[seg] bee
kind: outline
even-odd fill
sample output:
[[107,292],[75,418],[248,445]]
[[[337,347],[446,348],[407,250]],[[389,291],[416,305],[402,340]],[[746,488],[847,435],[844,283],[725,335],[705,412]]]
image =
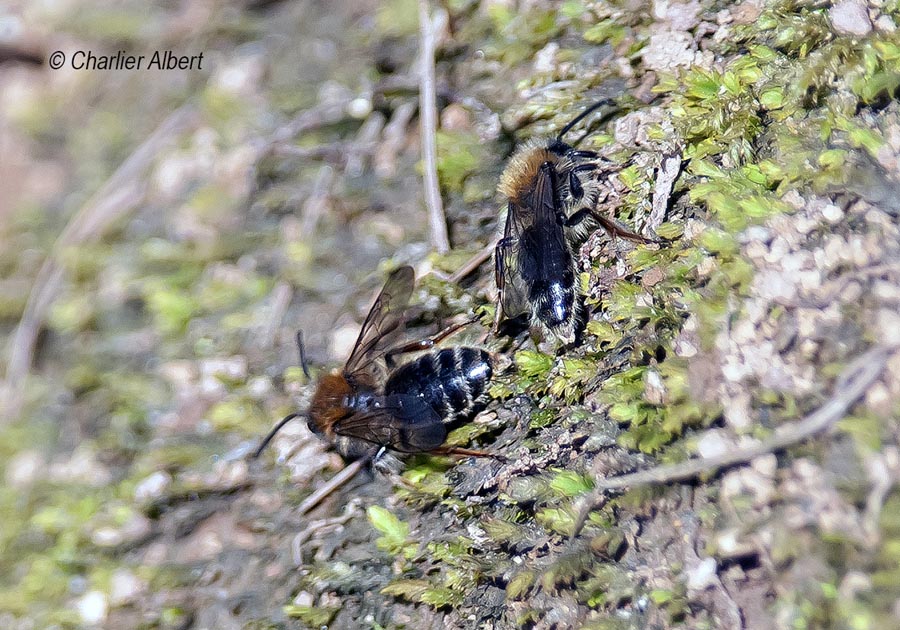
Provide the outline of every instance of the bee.
[[[469,347],[433,348],[442,340],[470,322],[452,326],[429,338],[386,349],[383,341],[399,327],[414,286],[414,273],[411,267],[403,266],[391,273],[368,314],[344,368],[321,377],[306,415],[310,430],[332,443],[336,450],[347,459],[375,458],[385,449],[408,453],[430,452],[444,454],[491,456],[480,451],[442,446],[447,436],[448,426],[473,416],[485,406],[488,385],[493,375],[492,356],[482,349]],[[291,414],[277,424],[256,450],[257,457],[282,426],[302,414]],[[416,359],[396,367],[393,359],[401,354],[431,350]]]
[[596,152],[577,149],[563,141],[563,137],[586,116],[612,100],[606,99],[592,105],[565,126],[555,138],[528,141],[514,152],[501,176],[497,191],[507,199],[508,211],[503,236],[495,248],[495,278],[499,293],[494,328],[496,332],[503,317],[512,318],[529,313],[532,329],[546,330],[565,344],[573,344],[584,314],[579,292],[576,288],[576,264],[574,251],[595,229],[602,228],[611,234],[642,243],[655,242],[628,230],[596,211],[601,192],[598,175],[604,162]]

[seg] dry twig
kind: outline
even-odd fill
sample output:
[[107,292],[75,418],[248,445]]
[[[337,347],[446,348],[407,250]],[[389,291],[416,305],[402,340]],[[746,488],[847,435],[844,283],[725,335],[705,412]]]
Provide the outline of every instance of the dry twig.
[[419,13],[421,50],[420,61],[420,120],[424,173],[424,191],[429,220],[429,226],[432,245],[440,253],[446,253],[450,250],[444,213],[437,174],[436,139],[437,117],[435,78],[435,31],[428,0],[419,0]]
[[447,278],[447,281],[455,284],[473,272],[482,264],[491,257],[499,241],[495,239],[475,254],[457,270]]
[[332,478],[325,484],[304,500],[298,508],[298,514],[304,515],[316,506],[329,495],[353,478],[369,460],[368,458],[362,458],[354,461],[349,464]]
[[358,503],[355,499],[347,504],[341,516],[330,518],[312,521],[302,530],[294,536],[291,546],[294,565],[298,567],[303,565],[302,556],[303,545],[316,533],[322,534],[331,529],[337,529],[356,516],[359,511],[358,507]]
[[604,501],[605,492],[622,490],[642,486],[688,480],[706,473],[712,473],[724,468],[746,463],[761,456],[779,451],[804,441],[829,428],[846,414],[849,408],[880,375],[884,368],[891,350],[884,347],[876,347],[854,360],[837,379],[833,396],[818,409],[801,420],[783,427],[767,440],[751,446],[713,457],[690,460],[676,464],[666,465],[598,481],[593,492],[584,499],[576,519],[573,537],[579,534],[590,512]]

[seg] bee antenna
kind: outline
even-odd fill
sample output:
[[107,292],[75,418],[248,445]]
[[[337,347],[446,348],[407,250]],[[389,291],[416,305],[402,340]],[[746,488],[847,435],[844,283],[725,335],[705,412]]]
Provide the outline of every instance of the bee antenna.
[[590,114],[604,105],[616,102],[611,98],[606,98],[595,102],[563,127],[556,137],[557,142],[562,142],[563,137],[577,124]]
[[311,379],[306,356],[302,330],[298,330],[296,334],[296,339],[299,355],[300,364],[304,374],[307,379]]
[[296,418],[303,416],[305,414],[297,413],[291,413],[281,420],[276,425],[267,435],[256,449],[250,459],[257,459],[268,445],[277,433],[279,431],[290,421]]

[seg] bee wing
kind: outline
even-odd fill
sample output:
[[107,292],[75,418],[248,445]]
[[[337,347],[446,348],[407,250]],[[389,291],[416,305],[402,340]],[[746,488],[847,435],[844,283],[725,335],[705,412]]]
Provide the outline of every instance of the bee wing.
[[564,229],[564,218],[559,199],[558,175],[554,167],[548,163],[544,163],[539,170],[536,181],[533,198],[535,209],[533,232],[533,247],[537,260],[545,263],[536,265],[537,274],[539,278],[544,279],[543,272],[548,276],[557,276],[561,271],[552,267],[560,258],[559,252],[567,250]]
[[402,316],[412,293],[414,285],[414,270],[409,266],[402,266],[391,273],[366,318],[350,356],[345,364],[344,373],[352,376],[364,370],[378,355],[379,342],[386,336],[398,328],[402,320]]
[[335,434],[357,438],[381,446],[385,446],[397,451],[411,453],[430,451],[441,446],[446,438],[447,431],[440,415],[419,396],[399,394],[384,396],[379,402],[378,408],[371,411],[354,414],[336,422],[332,428]]
[[520,236],[522,232],[521,222],[517,216],[523,212],[522,208],[511,203],[509,207],[504,233],[504,237],[498,244],[495,250],[495,278],[499,293],[502,311],[508,317],[516,317],[528,310],[526,289],[519,267]]
[[565,239],[563,214],[560,208],[557,174],[552,164],[543,163],[538,171],[533,192],[526,204],[510,203],[504,235],[497,248],[496,277],[504,313],[511,318],[529,310],[528,285],[552,280],[560,276],[564,271],[561,267],[569,264],[570,260]]

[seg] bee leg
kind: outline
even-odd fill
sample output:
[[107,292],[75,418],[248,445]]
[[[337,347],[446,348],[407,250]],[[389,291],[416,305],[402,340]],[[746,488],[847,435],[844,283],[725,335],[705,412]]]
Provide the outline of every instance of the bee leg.
[[588,218],[592,218],[597,221],[604,230],[612,236],[617,236],[635,242],[647,244],[659,244],[660,240],[644,237],[621,226],[614,221],[589,208],[582,208],[570,216],[565,223],[566,227],[576,227]]
[[459,330],[477,321],[477,317],[473,317],[462,322],[451,325],[431,337],[424,339],[407,343],[387,350],[384,355],[388,367],[394,367],[394,357],[403,354],[430,349]]
[[372,458],[372,462],[373,468],[379,472],[388,476],[398,475],[404,466],[401,461],[389,451],[386,447],[382,446]]
[[502,311],[501,298],[499,293],[495,303],[495,314],[494,319],[492,323],[491,330],[491,334],[495,336],[497,335],[502,317]]
[[584,190],[581,181],[573,169],[569,174],[568,188],[570,196],[576,201],[580,201],[584,195]]
[[491,458],[503,462],[507,461],[505,457],[484,451],[457,447],[443,446],[429,451],[429,453],[439,455],[457,455],[467,457],[476,457]]

